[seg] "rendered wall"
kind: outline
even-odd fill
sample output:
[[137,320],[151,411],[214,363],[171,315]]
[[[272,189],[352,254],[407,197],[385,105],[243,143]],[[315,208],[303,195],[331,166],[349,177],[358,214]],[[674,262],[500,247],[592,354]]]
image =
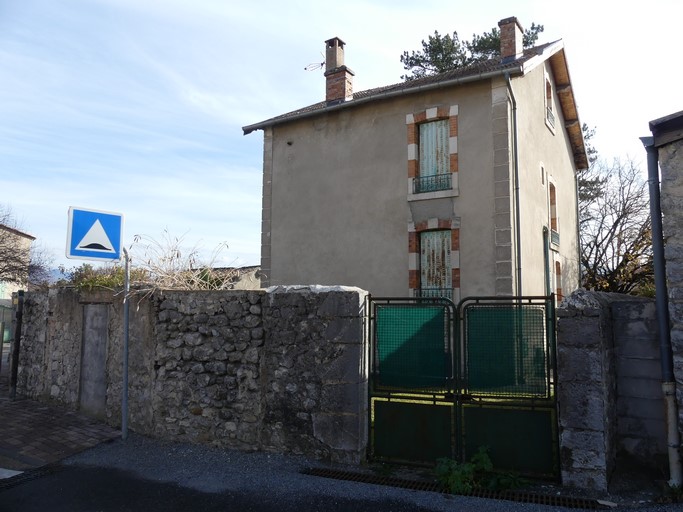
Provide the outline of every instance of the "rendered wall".
[[[408,225],[446,220],[459,227],[460,296],[515,294],[516,268],[512,109],[506,83],[502,78],[385,99],[327,112],[267,128],[264,134],[264,156],[262,266],[268,285],[310,283],[330,284],[341,283],[366,289],[376,296],[405,296],[408,290]],[[554,132],[545,126],[545,64],[512,81],[517,103],[519,170],[522,237],[522,294],[545,295],[543,226],[549,226],[548,179],[557,185],[561,243],[549,265],[554,276],[554,259],[562,264],[564,294],[578,287],[578,263],[574,166],[557,96],[553,98],[557,118]],[[408,155],[406,116],[436,108],[457,108],[457,192],[450,197],[430,198],[408,193],[406,174]],[[547,172],[542,180],[541,165]]]
[[[563,292],[566,297],[579,286],[579,277],[575,169],[570,145],[556,92],[553,97],[553,110],[555,117],[555,128],[551,129],[545,122],[546,115],[544,101],[546,75],[552,82],[552,72],[548,63],[533,69],[523,78],[511,81],[517,101],[519,151],[521,221],[522,229],[523,295],[545,295],[545,285],[542,273],[537,270],[544,267],[543,236],[542,227],[550,228],[549,195],[549,183],[553,183],[557,193],[557,215],[560,244],[551,250],[551,258],[561,263]],[[554,275],[554,264],[551,260],[551,275]],[[541,168],[546,172],[544,177]]]
[[[375,102],[273,127],[265,133],[264,178],[264,197],[272,190],[270,199],[264,204],[264,235],[263,268],[270,285],[310,283],[329,284],[341,283],[365,288],[374,295],[405,296],[408,290],[408,225],[439,217],[460,221],[460,259],[463,295],[492,294],[495,288],[493,151],[491,131],[491,100],[489,82],[482,82],[474,85],[449,88]],[[432,107],[459,105],[458,125],[459,197],[408,202],[407,172],[408,160],[406,116]]]

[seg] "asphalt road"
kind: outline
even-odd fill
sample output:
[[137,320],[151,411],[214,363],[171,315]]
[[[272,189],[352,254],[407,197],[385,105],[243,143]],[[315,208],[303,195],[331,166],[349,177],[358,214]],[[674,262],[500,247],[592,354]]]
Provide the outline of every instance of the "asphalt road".
[[[303,474],[302,470],[319,464],[301,457],[228,451],[204,446],[167,443],[132,435],[127,441],[115,440],[69,458],[59,463],[0,482],[0,512],[107,512],[240,511],[370,512],[447,511],[504,512],[509,511],[557,512],[572,510],[567,508],[450,495],[330,479]],[[643,505],[636,508],[641,512],[683,511],[683,505]]]

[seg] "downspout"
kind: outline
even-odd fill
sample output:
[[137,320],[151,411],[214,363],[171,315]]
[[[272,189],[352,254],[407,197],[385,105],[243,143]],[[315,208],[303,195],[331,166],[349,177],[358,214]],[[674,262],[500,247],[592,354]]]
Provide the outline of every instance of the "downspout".
[[543,234],[544,268],[545,292],[546,296],[550,296],[552,292],[551,286],[550,265],[550,261],[549,234],[549,230],[545,225],[543,228]]
[[583,273],[581,256],[582,256],[581,234],[580,215],[579,209],[580,205],[579,194],[579,175],[575,171],[575,183],[576,205],[576,226],[577,244],[578,278],[577,288],[581,288],[583,281]]
[[512,106],[513,146],[513,163],[514,185],[515,210],[516,250],[516,296],[522,296],[522,277],[521,254],[521,238],[520,201],[519,170],[518,147],[517,110],[516,98],[513,91],[509,71],[505,76]]
[[662,220],[658,163],[658,151],[654,144],[654,137],[641,137],[647,153],[648,178],[650,201],[650,206],[656,299],[656,308],[662,377],[662,391],[665,404],[667,440],[670,474],[669,486],[680,488],[683,482],[680,453],[680,435],[678,427],[678,407],[676,399],[676,386],[674,374],[672,349],[670,335],[668,293],[666,281]]

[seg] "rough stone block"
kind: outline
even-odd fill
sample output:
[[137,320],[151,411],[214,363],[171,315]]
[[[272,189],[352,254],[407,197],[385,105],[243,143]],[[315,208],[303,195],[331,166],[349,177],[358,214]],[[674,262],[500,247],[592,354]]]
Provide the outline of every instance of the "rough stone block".
[[661,382],[651,379],[621,378],[619,382],[619,392],[620,396],[650,399],[656,399],[662,397]]
[[577,315],[570,317],[560,317],[558,322],[557,341],[558,347],[566,346],[583,347],[601,347],[604,343],[601,318],[597,317],[587,317],[583,315]]
[[362,448],[362,442],[360,436],[361,431],[359,427],[361,420],[360,416],[329,413],[316,413],[312,415],[313,425],[313,436],[319,441],[333,449],[352,452],[360,452]]
[[628,379],[639,378],[646,381],[651,380],[661,382],[661,363],[659,358],[623,357],[616,358],[616,363],[617,373],[620,381],[625,378]]
[[321,411],[333,413],[345,413],[356,414],[363,409],[366,398],[365,387],[357,383],[338,383],[336,384],[325,384],[322,388],[322,395],[320,403]]
[[560,443],[562,447],[571,448],[571,449],[578,448],[591,451],[598,453],[605,451],[606,441],[604,434],[602,432],[568,429],[563,429],[560,435]]
[[611,428],[608,424],[607,420],[605,395],[604,390],[587,384],[559,384],[558,389],[558,400],[560,424],[564,428],[570,428],[582,430],[590,430],[600,432],[604,432]]
[[335,291],[326,293],[324,298],[317,310],[317,315],[321,317],[351,317],[358,316],[363,304],[364,296],[356,292],[339,292]]
[[324,339],[330,342],[359,344],[363,344],[363,326],[362,317],[356,317],[334,318],[330,320],[325,329],[324,335]]
[[579,469],[583,471],[588,470],[596,470],[601,472],[605,472],[607,468],[607,463],[604,451],[594,451],[581,448],[574,448],[573,451],[572,467],[575,469]]
[[573,487],[581,489],[590,489],[600,491],[608,491],[608,481],[607,476],[604,471],[596,470],[565,470],[563,467],[562,476],[562,484],[569,487]]
[[320,366],[317,372],[323,382],[334,383],[356,383],[367,380],[364,363],[365,349],[363,345],[342,345],[340,354],[328,364]]
[[557,355],[558,373],[558,378],[564,381],[601,382],[605,381],[604,370],[602,364],[602,354],[595,351],[580,350],[565,348],[560,348]]

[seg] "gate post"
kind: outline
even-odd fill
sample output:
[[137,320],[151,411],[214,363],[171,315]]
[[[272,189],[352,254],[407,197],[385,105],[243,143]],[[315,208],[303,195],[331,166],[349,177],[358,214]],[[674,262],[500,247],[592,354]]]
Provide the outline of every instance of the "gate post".
[[612,340],[611,316],[609,307],[601,302],[598,295],[575,292],[557,312],[558,320],[558,391],[562,480],[564,485],[606,491],[616,458],[616,371],[614,367],[614,348]]

